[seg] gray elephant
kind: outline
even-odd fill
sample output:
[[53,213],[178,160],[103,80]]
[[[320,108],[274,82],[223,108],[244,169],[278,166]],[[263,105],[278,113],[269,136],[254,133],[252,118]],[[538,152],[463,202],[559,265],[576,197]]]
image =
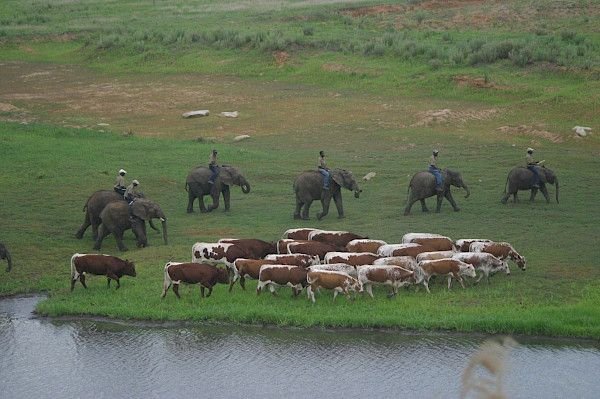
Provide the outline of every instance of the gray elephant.
[[[250,185],[246,178],[234,167],[224,165],[219,168],[219,174],[215,181],[212,185],[208,182],[211,175],[211,170],[207,167],[199,166],[191,170],[187,176],[185,188],[188,193],[188,200],[187,213],[193,213],[193,204],[196,198],[199,199],[200,211],[204,213],[209,212],[219,207],[219,201],[221,194],[223,197],[225,211],[230,211],[230,185],[236,185],[241,187],[242,192],[246,194],[250,192]],[[205,206],[203,197],[209,194],[212,198],[212,205]]]
[[323,190],[323,176],[317,171],[308,171],[303,173],[296,178],[294,182],[294,191],[296,199],[296,206],[294,214],[294,219],[309,219],[309,212],[312,202],[316,200],[320,200],[322,204],[322,212],[317,214],[317,219],[320,220],[328,214],[331,199],[333,199],[337,209],[339,218],[344,218],[341,187],[354,192],[355,198],[359,198],[361,191],[357,183],[351,172],[343,169],[332,169],[330,186],[329,190]]
[[469,198],[470,191],[467,185],[463,180],[461,174],[447,169],[442,170],[443,188],[440,192],[436,191],[435,177],[432,173],[425,171],[416,173],[411,179],[408,190],[408,196],[404,213],[405,216],[409,214],[412,206],[416,201],[420,201],[423,213],[429,211],[424,200],[437,194],[437,201],[436,212],[440,212],[442,201],[444,197],[449,201],[455,211],[461,210],[456,204],[450,190],[451,186],[462,188],[466,190],[465,198]]
[[138,247],[145,247],[148,245],[145,222],[155,218],[161,219],[162,224],[164,244],[168,244],[166,217],[159,205],[154,202],[147,199],[136,199],[131,206],[131,217],[129,214],[129,205],[124,201],[113,202],[108,204],[103,210],[100,215],[102,222],[99,227],[98,232],[98,237],[95,244],[94,249],[99,250],[103,240],[106,236],[112,233],[115,237],[119,250],[126,251],[127,249],[123,243],[123,234],[125,230],[132,229],[136,237]]
[[12,268],[12,258],[10,253],[4,244],[0,243],[0,260],[4,259],[7,260],[8,265],[6,271],[6,272],[10,272]]
[[[81,239],[89,226],[92,225],[92,232],[94,241],[98,238],[98,227],[100,226],[101,222],[100,214],[107,204],[114,202],[125,202],[123,196],[112,190],[100,190],[93,193],[88,199],[83,209],[85,213],[84,221],[75,235],[76,238]],[[143,199],[143,194],[139,193],[138,197]],[[156,227],[151,223],[151,227],[156,230]]]
[[[538,189],[533,187],[534,177],[532,171],[524,167],[514,167],[509,173],[506,181],[504,195],[501,201],[503,204],[507,203],[509,196],[513,195],[514,202],[517,202],[517,192],[520,190],[531,190],[530,202],[533,202],[537,193]],[[556,202],[559,203],[559,185],[558,180],[554,172],[550,169],[543,166],[539,168],[540,185],[539,189],[545,197],[547,203],[550,202],[548,191],[546,187],[546,183],[555,185],[556,189]]]

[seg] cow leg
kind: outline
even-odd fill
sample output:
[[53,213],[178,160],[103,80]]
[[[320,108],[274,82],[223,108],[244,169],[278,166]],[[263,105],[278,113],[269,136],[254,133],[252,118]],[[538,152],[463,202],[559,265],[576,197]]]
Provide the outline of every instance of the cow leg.
[[83,273],[81,273],[79,279],[84,288],[87,289],[87,286],[85,282],[85,274]]
[[390,292],[388,293],[387,297],[390,298],[394,297],[396,294],[397,296],[398,288],[399,287],[393,286]]
[[111,278],[107,276],[107,288],[111,288],[110,287]]
[[206,297],[207,298],[211,296],[213,288],[211,285],[209,288],[208,286],[208,293]]
[[273,296],[277,296],[276,290],[274,285],[272,284],[268,284],[269,289],[271,292]]
[[372,299],[374,299],[374,296],[372,290],[372,285],[370,284],[366,284],[365,286],[365,290]]
[[418,201],[420,201],[422,209],[422,212],[429,212],[429,210],[426,205],[425,199],[421,199]]
[[200,285],[201,298],[205,298],[204,286],[202,285]]
[[452,289],[451,288],[452,280],[452,276],[450,275],[447,276],[447,280],[448,290]]
[[488,282],[489,284],[489,279],[488,274],[486,270],[482,270],[482,272],[479,277],[475,282],[475,284],[478,284],[485,275],[486,279]]
[[256,290],[257,296],[260,295],[261,291],[264,286],[264,283],[263,282],[259,280],[259,282],[258,282]]
[[428,287],[429,283],[429,278],[431,277],[425,277],[423,281],[423,285],[425,286],[427,293],[430,293],[429,286]]
[[464,284],[463,280],[461,276],[457,274],[458,275],[454,275],[454,277],[458,280],[464,290],[466,288]]
[[163,287],[163,291],[161,295],[161,299],[165,297],[169,288],[171,287],[172,283],[170,282],[169,281],[168,286],[166,283]]
[[173,286],[173,291],[178,299],[180,299],[180,296],[178,290],[179,292],[179,283],[175,283],[174,281]]
[[335,302],[335,300],[338,294],[338,288],[335,288],[334,291],[333,298],[333,302]]
[[73,291],[77,280],[80,278],[81,274],[77,273],[77,276],[73,278],[72,276],[71,281],[71,289],[69,290]]
[[239,280],[240,286],[241,286],[244,291],[245,289],[245,278],[244,276],[240,276]]

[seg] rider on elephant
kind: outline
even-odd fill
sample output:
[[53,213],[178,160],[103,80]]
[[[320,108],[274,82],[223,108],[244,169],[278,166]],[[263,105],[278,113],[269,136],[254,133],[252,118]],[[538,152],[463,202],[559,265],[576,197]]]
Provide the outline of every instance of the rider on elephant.
[[438,192],[443,190],[442,185],[442,175],[440,170],[437,166],[437,158],[439,151],[435,149],[434,149],[429,161],[429,166],[428,171],[434,175],[435,177],[436,183],[436,187],[435,187]]
[[213,149],[211,154],[209,158],[209,166],[208,166],[212,173],[209,179],[208,183],[212,185],[213,185],[219,173],[217,154],[217,150]]
[[329,190],[330,173],[329,169],[326,164],[325,155],[324,151],[321,150],[319,153],[318,164],[318,171],[323,177],[323,189],[325,190]]
[[126,194],[125,193],[126,187],[125,180],[124,176],[125,176],[127,172],[123,169],[120,169],[116,178],[114,186],[114,191],[122,195]]
[[137,188],[139,184],[138,180],[133,180],[132,182],[127,188],[124,195],[125,200],[131,205],[135,199],[138,195]]
[[534,175],[534,182],[532,186],[534,188],[539,188],[540,186],[540,178],[539,173],[538,166],[544,162],[545,161],[535,161],[533,157],[533,151],[535,151],[531,148],[528,148],[526,157],[527,169],[529,169]]

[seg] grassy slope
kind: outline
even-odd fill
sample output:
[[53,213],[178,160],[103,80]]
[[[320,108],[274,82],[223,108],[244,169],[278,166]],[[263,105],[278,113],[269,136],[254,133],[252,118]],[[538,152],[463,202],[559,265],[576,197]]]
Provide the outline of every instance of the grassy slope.
[[[196,142],[129,137],[41,125],[0,124],[0,138],[4,166],[0,181],[0,229],[3,241],[11,244],[17,266],[10,277],[0,273],[0,293],[48,290],[53,296],[38,308],[46,314],[95,314],[128,318],[212,319],[306,325],[394,326],[600,337],[600,292],[597,253],[599,218],[592,208],[597,198],[588,183],[597,179],[599,144],[597,134],[584,143],[569,139],[557,146],[536,138],[551,166],[559,171],[563,195],[560,206],[541,204],[497,205],[507,170],[522,159],[517,149],[531,144],[530,137],[500,137],[492,132],[499,124],[544,124],[564,133],[580,121],[598,127],[599,88],[597,66],[569,69],[539,63],[522,69],[505,60],[486,65],[452,65],[442,57],[452,49],[435,29],[435,21],[447,19],[443,10],[411,10],[401,15],[351,18],[336,11],[335,6],[299,7],[293,1],[276,10],[267,2],[231,13],[213,2],[138,4],[90,1],[81,3],[49,2],[34,8],[20,2],[2,2],[0,14],[20,17],[0,20],[1,59],[8,60],[78,63],[108,74],[145,73],[155,75],[186,72],[231,75],[250,80],[281,80],[339,90],[352,101],[354,93],[401,97],[414,109],[443,108],[450,101],[458,107],[500,107],[505,111],[499,119],[397,130],[349,117],[345,123],[307,131],[288,131],[221,148],[225,157],[246,171],[254,190],[248,197],[235,190],[231,214],[185,215],[184,176],[191,166],[204,162],[210,146]],[[188,259],[192,242],[230,236],[277,239],[285,229],[299,225],[315,226],[317,221],[298,223],[291,220],[293,205],[291,182],[296,172],[311,167],[316,147],[333,147],[332,162],[355,171],[358,177],[373,169],[379,176],[365,185],[360,201],[346,195],[347,220],[338,221],[333,214],[318,227],[350,230],[395,242],[407,231],[435,231],[455,237],[482,236],[513,242],[530,262],[526,273],[515,270],[510,280],[498,275],[491,286],[448,292],[436,286],[433,294],[406,292],[394,300],[361,298],[352,305],[341,300],[333,307],[325,296],[314,307],[304,300],[290,300],[286,294],[275,299],[237,291],[230,297],[221,286],[208,301],[184,290],[184,300],[158,300],[164,262]],[[68,260],[71,253],[91,251],[91,238],[78,241],[71,237],[84,215],[79,210],[92,189],[110,186],[116,169],[122,166],[125,153],[130,176],[141,177],[144,191],[162,205],[169,218],[171,245],[161,246],[159,234],[150,236],[151,247],[126,254],[138,264],[138,278],[125,280],[122,291],[106,291],[103,279],[93,279],[87,292],[68,293]],[[224,21],[234,29],[262,32],[276,27],[287,35],[302,36],[302,28],[313,27],[314,34],[302,39],[325,42],[330,39],[360,42],[378,37],[394,22],[411,38],[441,49],[442,68],[432,69],[428,57],[398,58],[388,48],[382,57],[364,56],[361,50],[330,51],[327,46],[289,49],[290,59],[282,68],[274,64],[270,48],[219,48],[166,37],[178,29],[186,33],[212,31],[222,27]],[[458,195],[461,214],[450,213],[446,203],[442,214],[401,216],[408,175],[421,167],[432,145],[443,147],[444,163],[462,171],[474,194],[467,202]],[[559,2],[539,2],[549,11],[538,27],[558,37],[563,30],[585,36],[593,60],[597,59],[598,18],[585,21],[586,7],[566,15],[551,12]],[[454,44],[481,35],[493,41],[513,38],[524,41],[536,35],[518,25],[467,26],[446,26]],[[479,90],[452,84],[452,75],[488,76],[495,83],[509,87],[503,90]],[[139,44],[138,35],[146,31],[168,38]],[[345,69],[334,73],[323,70],[323,63],[341,64]],[[113,238],[106,239],[104,251],[116,254]],[[416,24],[420,12],[426,12],[424,22]],[[560,47],[571,46],[569,34]],[[563,62],[579,63],[578,57]],[[587,5],[596,11],[596,1]]]

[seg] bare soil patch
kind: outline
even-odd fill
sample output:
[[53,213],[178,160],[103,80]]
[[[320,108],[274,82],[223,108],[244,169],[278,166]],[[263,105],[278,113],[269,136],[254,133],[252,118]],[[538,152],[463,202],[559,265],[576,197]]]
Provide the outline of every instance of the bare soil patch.
[[453,81],[460,86],[467,86],[476,88],[489,89],[494,89],[503,90],[508,89],[508,86],[497,85],[497,84],[488,81],[484,78],[478,78],[467,75],[458,75],[453,77]]
[[285,51],[276,51],[272,53],[272,54],[278,67],[283,67],[288,61],[290,57],[289,55],[290,54]]
[[418,118],[416,122],[411,125],[411,127],[429,126],[434,124],[451,123],[461,124],[471,120],[484,120],[489,119],[499,114],[500,110],[493,108],[489,109],[479,110],[456,110],[446,109],[430,110],[418,113],[417,116]]
[[20,111],[20,108],[17,107],[9,103],[0,103],[0,112],[15,112]]
[[559,134],[553,133],[543,129],[527,125],[520,125],[516,126],[501,126],[496,130],[507,135],[511,135],[528,136],[545,139],[554,143],[563,143],[563,138]]

